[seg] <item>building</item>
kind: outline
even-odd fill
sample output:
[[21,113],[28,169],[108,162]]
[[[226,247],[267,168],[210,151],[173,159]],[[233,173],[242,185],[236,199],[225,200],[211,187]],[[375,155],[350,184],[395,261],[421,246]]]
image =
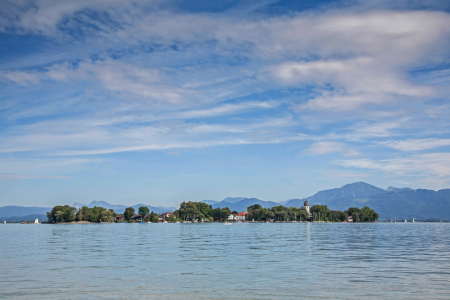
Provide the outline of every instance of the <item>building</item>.
[[235,215],[234,214],[230,214],[227,218],[228,221],[232,221],[235,220]]
[[162,214],[161,213],[161,217],[164,219],[165,219],[171,215],[173,215],[173,213],[171,212],[167,212]]
[[304,203],[304,207],[309,214],[311,220],[312,216],[313,218],[312,214],[310,210],[309,202],[306,200]]
[[310,213],[309,201],[308,203],[307,199],[304,203],[304,208],[308,211],[306,212]]
[[245,212],[242,212],[235,215],[235,220],[238,221],[245,221],[245,214],[246,216]]

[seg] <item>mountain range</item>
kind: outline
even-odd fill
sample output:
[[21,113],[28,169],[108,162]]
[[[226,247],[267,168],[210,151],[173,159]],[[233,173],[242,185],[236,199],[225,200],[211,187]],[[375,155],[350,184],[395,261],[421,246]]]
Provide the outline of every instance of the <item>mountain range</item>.
[[[380,219],[410,219],[414,218],[450,220],[450,188],[437,191],[424,189],[398,188],[390,186],[385,190],[363,182],[357,182],[338,188],[320,191],[312,196],[301,199],[291,199],[278,202],[261,200],[256,198],[234,197],[229,197],[220,201],[214,200],[202,200],[214,208],[219,207],[227,207],[234,211],[245,211],[249,205],[258,204],[266,208],[281,205],[288,207],[302,207],[306,199],[311,206],[317,204],[326,205],[333,210],[345,210],[351,207],[359,207],[368,206],[380,214]],[[45,217],[46,212],[52,208],[40,207],[0,206],[0,220],[34,220],[37,216],[41,219]],[[92,201],[89,205],[74,202],[73,206],[77,208],[84,206],[92,207],[96,206],[108,209],[114,209],[116,213],[123,213],[128,206],[122,205],[113,205],[103,201]],[[132,206],[137,211],[140,206],[147,206],[149,210],[159,214],[176,210],[176,207],[166,207],[137,204]]]
[[[268,208],[279,205],[302,208],[306,199],[311,206],[316,204],[327,205],[329,209],[336,210],[345,210],[351,207],[359,207],[368,206],[376,211],[380,215],[380,219],[410,219],[414,218],[425,219],[431,219],[435,218],[443,220],[450,220],[450,189],[445,189],[437,191],[422,189],[401,188],[389,187],[385,190],[363,182],[358,182],[345,185],[343,187],[321,191],[310,197],[299,199],[291,199],[280,202],[264,201],[259,199],[238,197],[234,198],[227,198],[221,201],[215,201],[212,203],[204,202],[210,204],[213,208],[220,207],[227,207],[234,211],[245,211],[249,205],[259,204],[263,207]],[[238,201],[230,201],[230,199],[241,199]]]
[[[11,206],[0,207],[0,220],[13,221],[23,220],[46,219],[46,212],[51,211],[52,207],[33,207]],[[106,202],[102,201],[93,201],[89,204],[84,204],[76,202],[72,206],[78,209],[84,206],[91,208],[95,206],[99,207],[103,207],[107,209],[114,209],[115,213],[122,214],[128,206],[122,205],[112,205]],[[166,212],[173,212],[178,208],[172,207],[153,206],[142,204],[137,204],[132,206],[137,213],[139,206],[147,206],[149,210],[159,214]]]

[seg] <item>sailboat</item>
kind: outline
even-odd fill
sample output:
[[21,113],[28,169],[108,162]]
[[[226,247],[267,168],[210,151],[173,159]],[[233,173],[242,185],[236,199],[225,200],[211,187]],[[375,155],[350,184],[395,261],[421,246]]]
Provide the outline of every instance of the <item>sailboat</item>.
[[40,224],[38,218],[36,218],[34,224]]
[[4,224],[6,224],[6,220],[5,219]]

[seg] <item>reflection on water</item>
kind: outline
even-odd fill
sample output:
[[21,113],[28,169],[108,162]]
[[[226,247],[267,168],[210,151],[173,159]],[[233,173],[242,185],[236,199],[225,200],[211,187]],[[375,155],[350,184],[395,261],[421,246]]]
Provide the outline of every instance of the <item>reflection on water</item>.
[[442,223],[371,224],[283,223],[274,224],[260,223],[240,223],[229,226],[218,224],[95,224],[73,225],[0,225],[1,254],[0,259],[0,299],[55,298],[59,299],[100,298],[116,299],[143,298],[223,299],[326,298],[359,299],[364,298],[389,299],[450,299],[450,224]]

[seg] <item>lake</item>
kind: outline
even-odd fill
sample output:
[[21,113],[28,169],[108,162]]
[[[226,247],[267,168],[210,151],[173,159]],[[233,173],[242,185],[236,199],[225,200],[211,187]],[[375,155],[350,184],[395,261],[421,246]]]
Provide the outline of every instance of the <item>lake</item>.
[[225,226],[217,224],[112,224],[28,225],[10,224],[0,225],[1,254],[0,259],[0,299],[86,299],[90,298],[121,299],[294,299],[450,299],[450,223],[387,223],[369,224],[321,223],[242,223]]

